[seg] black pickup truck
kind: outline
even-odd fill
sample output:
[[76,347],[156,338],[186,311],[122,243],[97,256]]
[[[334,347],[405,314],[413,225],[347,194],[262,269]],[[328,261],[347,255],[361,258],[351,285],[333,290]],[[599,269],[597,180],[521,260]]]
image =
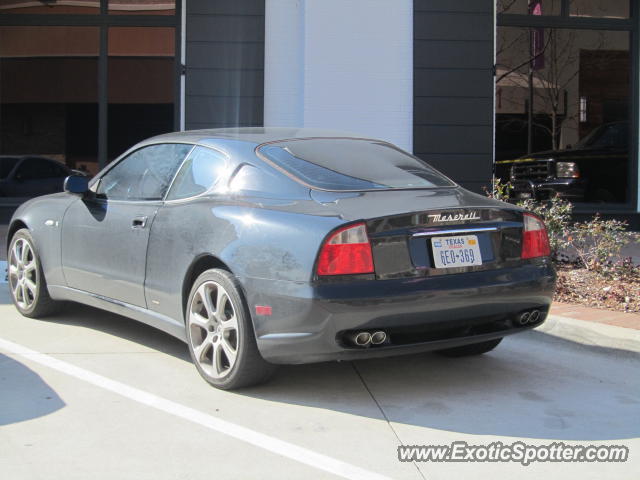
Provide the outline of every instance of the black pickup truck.
[[627,193],[629,124],[625,122],[615,122],[601,125],[594,130],[573,147],[563,150],[536,152],[514,160],[504,160],[496,162],[496,176],[504,182],[510,182],[512,186],[511,197],[517,200],[529,198],[544,200],[556,194],[563,198],[575,202],[626,202]]

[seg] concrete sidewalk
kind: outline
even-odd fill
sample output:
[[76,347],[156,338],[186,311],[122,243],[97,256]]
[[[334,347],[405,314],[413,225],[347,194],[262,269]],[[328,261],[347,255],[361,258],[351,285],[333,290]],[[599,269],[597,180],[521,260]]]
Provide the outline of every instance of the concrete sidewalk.
[[575,304],[571,304],[558,302],[553,302],[550,314],[556,316],[589,322],[616,326],[636,330],[640,330],[640,314],[634,313],[629,313],[593,308]]

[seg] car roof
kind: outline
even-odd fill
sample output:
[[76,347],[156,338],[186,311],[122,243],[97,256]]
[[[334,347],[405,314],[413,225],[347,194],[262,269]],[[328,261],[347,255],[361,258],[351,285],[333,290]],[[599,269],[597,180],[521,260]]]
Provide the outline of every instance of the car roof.
[[232,140],[243,141],[258,145],[263,143],[290,139],[313,138],[323,137],[327,138],[362,138],[362,136],[342,131],[327,130],[323,129],[307,128],[273,127],[240,127],[238,128],[227,128],[196,130],[168,133],[151,138],[145,143],[172,142],[203,143],[215,143],[216,140]]

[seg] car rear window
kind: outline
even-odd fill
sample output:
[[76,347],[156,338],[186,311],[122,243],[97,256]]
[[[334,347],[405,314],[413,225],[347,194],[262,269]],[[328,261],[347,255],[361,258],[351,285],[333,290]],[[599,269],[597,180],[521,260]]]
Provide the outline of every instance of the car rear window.
[[2,157],[0,160],[0,179],[6,179],[21,158],[15,157]]
[[423,161],[403,151],[392,145],[381,141],[337,138],[288,140],[262,145],[257,152],[277,167],[284,170],[298,180],[313,188],[334,191],[350,191],[388,189],[406,189],[447,187],[456,186],[453,182]]

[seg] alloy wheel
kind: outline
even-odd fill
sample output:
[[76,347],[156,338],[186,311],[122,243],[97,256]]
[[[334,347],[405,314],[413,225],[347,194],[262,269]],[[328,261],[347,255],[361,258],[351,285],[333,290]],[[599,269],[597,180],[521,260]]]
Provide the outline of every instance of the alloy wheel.
[[13,244],[10,254],[9,263],[9,282],[12,294],[16,303],[21,309],[26,310],[30,309],[36,300],[38,281],[38,270],[36,257],[32,246],[25,238],[18,238]]
[[239,344],[238,323],[235,307],[228,293],[223,286],[214,281],[207,281],[199,286],[189,305],[188,316],[188,326],[191,345],[195,360],[206,374],[214,379],[219,379],[227,375],[231,370],[236,362]]

